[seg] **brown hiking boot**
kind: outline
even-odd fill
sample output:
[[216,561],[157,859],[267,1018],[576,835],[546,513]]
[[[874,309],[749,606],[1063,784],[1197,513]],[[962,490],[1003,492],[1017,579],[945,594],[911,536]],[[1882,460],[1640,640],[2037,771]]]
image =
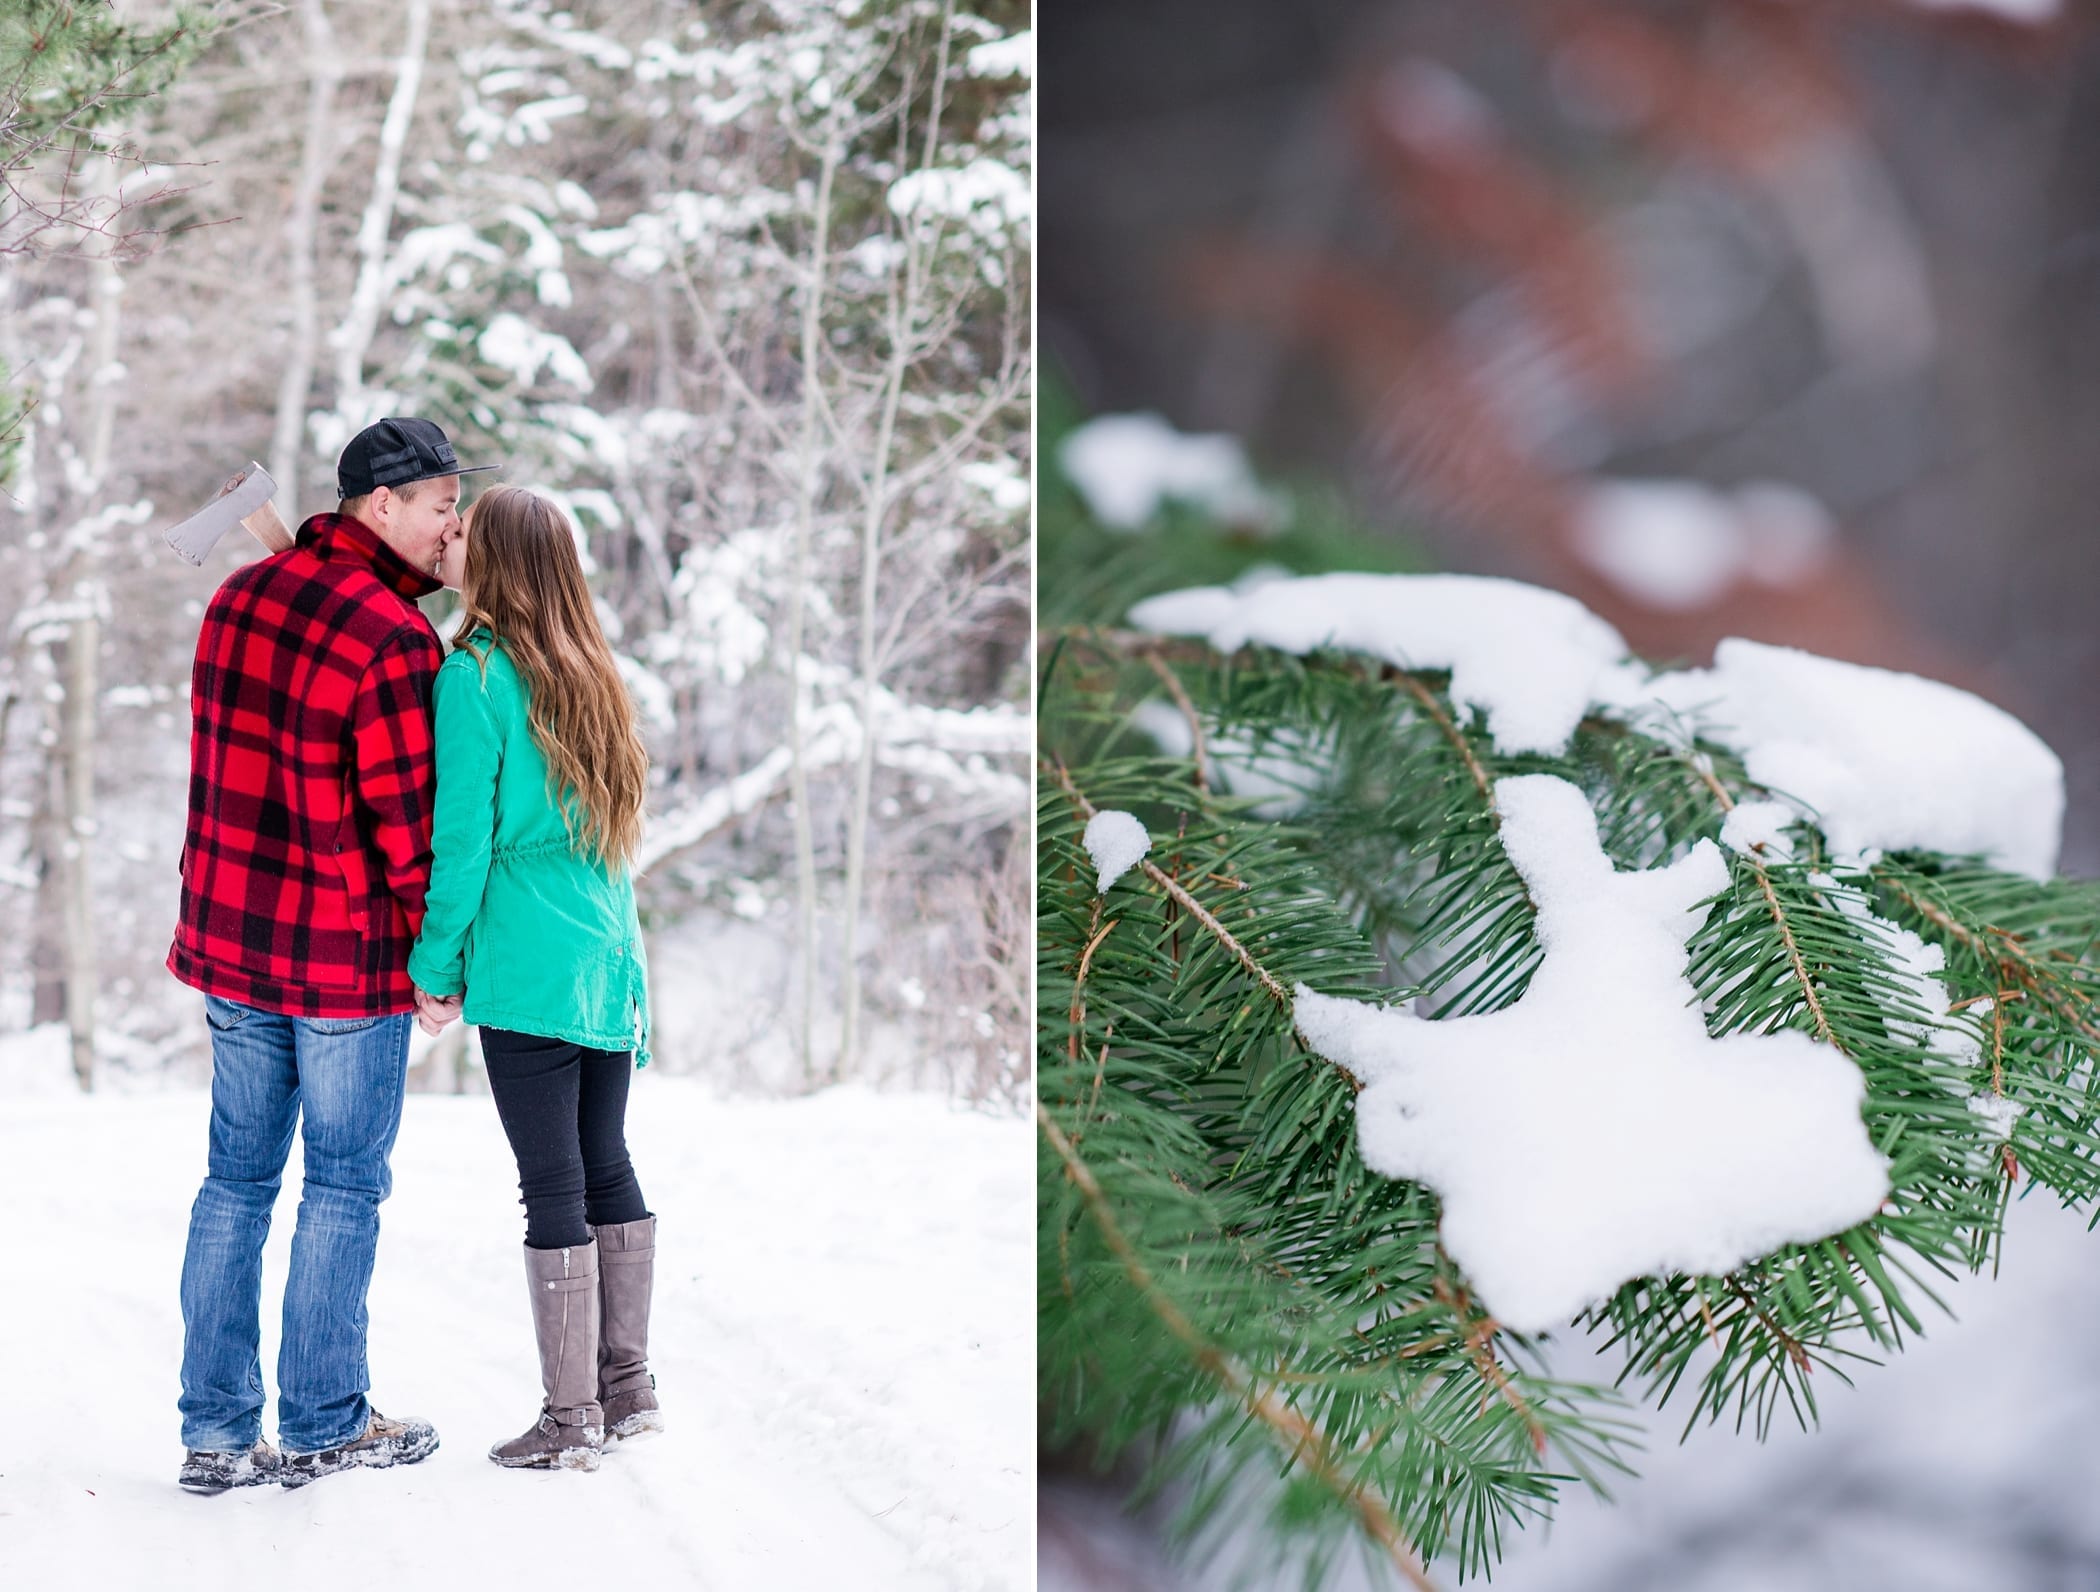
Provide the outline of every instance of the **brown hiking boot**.
[[278,1478],[286,1488],[298,1488],[327,1475],[349,1468],[380,1468],[417,1463],[436,1450],[440,1443],[431,1422],[415,1418],[392,1420],[373,1409],[365,1433],[350,1442],[313,1453],[286,1452]]
[[580,1246],[524,1250],[543,1385],[543,1405],[535,1423],[517,1438],[490,1447],[490,1460],[507,1467],[597,1470],[604,1432],[602,1409],[594,1396],[599,1347],[600,1308],[597,1243]]
[[655,1380],[647,1368],[647,1342],[652,1293],[656,1218],[652,1215],[629,1223],[599,1225],[592,1228],[600,1251],[601,1338],[598,1359],[598,1395],[605,1425],[604,1447],[613,1448],[624,1440],[663,1430],[664,1420],[655,1393]]

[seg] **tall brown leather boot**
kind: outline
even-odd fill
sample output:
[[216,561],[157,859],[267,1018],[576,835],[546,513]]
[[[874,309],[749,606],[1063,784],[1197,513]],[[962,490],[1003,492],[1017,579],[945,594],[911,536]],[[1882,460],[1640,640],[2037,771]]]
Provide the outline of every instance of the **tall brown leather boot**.
[[543,1403],[537,1422],[519,1437],[491,1447],[488,1457],[505,1467],[597,1470],[604,1436],[603,1411],[595,1395],[600,1341],[599,1247],[593,1242],[562,1249],[524,1249],[543,1384]]
[[656,1217],[651,1215],[632,1222],[593,1226],[599,1252],[602,1323],[599,1352],[597,1389],[605,1424],[604,1447],[611,1448],[624,1440],[664,1429],[664,1422],[647,1365],[648,1327],[652,1296]]

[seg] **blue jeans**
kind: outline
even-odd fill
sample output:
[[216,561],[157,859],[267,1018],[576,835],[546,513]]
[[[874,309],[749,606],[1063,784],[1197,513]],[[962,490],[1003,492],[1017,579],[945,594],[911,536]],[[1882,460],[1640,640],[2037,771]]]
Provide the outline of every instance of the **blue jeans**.
[[244,1451],[260,1438],[264,1398],[259,1359],[261,1258],[295,1125],[303,1117],[304,1179],[284,1301],[278,1372],[280,1445],[289,1452],[315,1452],[359,1437],[369,1422],[366,1301],[376,1250],[380,1204],[391,1190],[389,1158],[401,1121],[411,1014],[353,1019],[296,1019],[207,995],[205,1008],[214,1050],[208,1173],[193,1206],[181,1282],[185,1335],[179,1399],[186,1449]]

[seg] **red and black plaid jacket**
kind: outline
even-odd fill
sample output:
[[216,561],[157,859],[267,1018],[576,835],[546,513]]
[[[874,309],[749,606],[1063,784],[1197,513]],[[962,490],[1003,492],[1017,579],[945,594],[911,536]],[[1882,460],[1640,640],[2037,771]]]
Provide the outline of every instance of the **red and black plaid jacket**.
[[290,1015],[330,1018],[393,1014],[414,1006],[406,962],[422,917],[430,866],[434,777],[430,699],[443,649],[413,599],[440,589],[358,521],[325,513],[303,523],[293,548],[243,567],[220,585],[204,617],[192,679],[192,763],[180,919],[167,965],[182,982],[223,998]]

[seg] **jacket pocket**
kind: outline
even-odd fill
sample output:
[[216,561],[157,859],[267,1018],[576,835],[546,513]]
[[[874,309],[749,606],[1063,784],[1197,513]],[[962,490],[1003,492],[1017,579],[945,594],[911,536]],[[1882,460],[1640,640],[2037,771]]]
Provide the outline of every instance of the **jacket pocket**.
[[338,826],[333,844],[334,865],[346,896],[348,920],[355,931],[362,935],[371,933],[372,876],[362,839],[348,810]]

